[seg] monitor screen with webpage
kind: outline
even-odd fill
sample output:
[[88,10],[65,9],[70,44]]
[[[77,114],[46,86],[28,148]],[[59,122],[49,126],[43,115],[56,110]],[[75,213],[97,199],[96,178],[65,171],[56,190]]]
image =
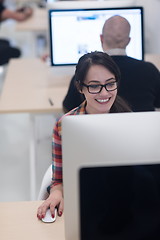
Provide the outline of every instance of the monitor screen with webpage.
[[144,56],[143,31],[143,7],[128,7],[126,8],[109,8],[75,9],[49,9],[49,18],[50,40],[51,64],[52,66],[57,65],[76,65],[80,57],[84,54],[88,52],[95,51],[102,51],[100,36],[104,22],[110,17],[114,15],[119,15],[125,17],[129,22],[131,26],[131,30],[130,34],[131,40],[126,50],[128,56],[138,59],[142,60]]
[[[108,239],[102,233],[106,234],[106,226],[104,221],[104,229],[98,230],[97,225],[97,220],[107,216],[113,216],[112,223],[110,221],[109,230],[115,225],[118,230],[118,225],[121,221],[121,209],[111,212],[115,205],[119,204],[123,207],[123,197],[125,200],[125,205],[129,204],[130,196],[136,196],[135,200],[139,201],[139,193],[141,196],[141,204],[134,203],[139,210],[133,211],[133,215],[124,214],[124,221],[131,223],[130,227],[135,227],[137,232],[141,228],[140,225],[144,228],[143,221],[145,214],[157,223],[156,219],[159,207],[160,190],[159,173],[160,165],[160,150],[159,146],[160,138],[160,112],[140,112],[138,113],[120,113],[106,114],[70,116],[63,118],[62,125],[63,176],[64,192],[65,226],[66,240],[76,240],[97,239],[101,240]],[[113,205],[111,204],[109,215],[106,215],[106,209],[100,209],[104,207],[104,202],[100,200],[96,205],[98,195],[100,199],[104,197],[106,204],[110,204],[113,199]],[[134,186],[137,186],[137,192],[131,192],[130,184],[131,185],[133,170],[135,174],[134,182]],[[154,209],[152,203],[156,204],[157,198],[158,200],[156,211],[156,215],[154,215]],[[145,213],[143,208],[143,201],[146,207],[152,211]],[[136,221],[131,222],[137,213],[139,217],[140,222]],[[120,237],[110,239],[121,239],[126,240],[123,235],[117,235]],[[111,192],[107,201],[106,195],[106,191]],[[125,235],[128,236],[129,227],[126,227]],[[148,233],[150,227],[145,227],[146,231],[142,234]],[[102,238],[93,238],[98,235],[102,234]],[[150,226],[146,216],[146,226]],[[136,239],[133,233],[133,238],[126,239]],[[145,194],[141,194],[142,188]],[[113,219],[117,213],[117,219]],[[91,212],[93,205],[95,209]],[[158,192],[155,191],[158,185]],[[119,230],[123,230],[120,226]],[[112,188],[115,188],[113,193]],[[102,195],[102,189],[104,190]],[[93,197],[94,193],[96,197]],[[153,237],[152,239],[158,239]]]

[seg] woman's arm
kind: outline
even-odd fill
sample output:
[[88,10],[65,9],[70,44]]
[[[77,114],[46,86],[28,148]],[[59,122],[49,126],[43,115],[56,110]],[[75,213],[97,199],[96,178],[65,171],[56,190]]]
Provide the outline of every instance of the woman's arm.
[[61,216],[63,212],[64,206],[63,193],[62,174],[62,155],[61,136],[61,122],[58,121],[55,126],[53,134],[52,156],[52,167],[53,171],[52,178],[52,182],[50,186],[50,194],[49,196],[42,204],[38,209],[37,213],[37,217],[40,219],[41,219],[45,216],[46,212],[47,209],[50,208],[51,214],[54,215],[54,210],[56,206],[58,209],[58,215]]

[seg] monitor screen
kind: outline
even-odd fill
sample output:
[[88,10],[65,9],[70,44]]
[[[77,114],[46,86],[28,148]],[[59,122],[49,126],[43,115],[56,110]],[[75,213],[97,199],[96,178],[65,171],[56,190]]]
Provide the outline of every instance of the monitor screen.
[[128,7],[126,8],[113,8],[79,9],[53,9],[49,10],[49,18],[50,40],[51,61],[51,65],[76,65],[80,57],[84,54],[88,52],[95,51],[102,51],[100,36],[104,22],[110,17],[114,15],[119,15],[125,17],[129,22],[131,26],[131,30],[130,34],[131,40],[126,50],[128,56],[138,59],[142,60],[144,51],[143,42],[143,7]]
[[[84,197],[84,193],[88,187],[96,193],[94,194],[99,194],[97,187],[97,183],[101,184],[99,189],[108,188],[108,191],[111,190],[111,186],[119,184],[119,189],[123,186],[126,191],[127,187],[123,183],[129,184],[128,171],[132,171],[132,167],[136,167],[137,165],[141,168],[147,165],[155,165],[154,172],[160,168],[155,166],[160,164],[160,150],[159,146],[160,138],[160,112],[140,112],[138,113],[120,113],[100,114],[94,115],[91,114],[75,116],[68,116],[63,118],[62,125],[62,142],[63,164],[64,203],[65,219],[65,226],[66,240],[78,240],[95,239],[91,237],[82,238],[81,234],[84,236],[88,236],[84,230],[88,230],[91,225],[89,219],[89,215],[86,220],[90,226],[89,227],[83,217],[84,211],[89,214],[90,209],[86,209],[82,212],[83,203],[87,204],[87,195]],[[139,187],[139,192],[141,192],[141,188],[148,186],[148,192],[152,195],[149,189],[149,181],[148,184],[146,182],[150,173],[144,171],[142,176],[139,170],[137,187]],[[112,176],[107,175],[105,179],[112,179],[113,174],[115,177],[117,170],[119,175],[116,183],[102,180],[103,178],[103,171],[112,171]],[[100,208],[104,204],[100,202],[94,210],[95,212],[95,218]],[[116,188],[113,194],[120,199],[126,196],[118,195],[118,189]],[[142,200],[144,203],[148,204],[147,193]],[[90,199],[92,206],[95,204],[93,196],[88,193],[92,199]],[[142,213],[141,219],[144,219],[144,215],[143,208],[138,211]],[[98,168],[97,174],[92,170],[88,170],[95,167]],[[94,180],[90,175],[94,172]],[[113,239],[126,239],[124,238],[110,238]],[[109,239],[104,237],[96,239]],[[81,175],[79,179],[79,172],[81,172]],[[143,221],[141,222],[136,224],[143,224]],[[133,237],[127,239],[137,239]],[[125,179],[121,178],[124,174]],[[85,187],[82,183],[86,183]],[[153,203],[155,203],[155,199],[153,199]],[[139,229],[139,225],[135,226]],[[96,232],[96,228],[92,227]],[[82,224],[83,219],[85,224]],[[118,225],[118,218],[116,222]],[[87,176],[88,176],[88,180],[86,181]],[[117,204],[118,200],[114,203]],[[93,211],[91,218],[94,214]],[[158,239],[153,237],[152,239]]]
[[80,239],[85,240],[89,239],[96,240],[130,240],[145,239],[143,240],[152,239],[160,239],[160,220],[159,216],[160,212],[160,164],[150,164],[137,165],[131,164],[133,165],[117,166],[107,166],[82,168],[79,175],[80,189]]

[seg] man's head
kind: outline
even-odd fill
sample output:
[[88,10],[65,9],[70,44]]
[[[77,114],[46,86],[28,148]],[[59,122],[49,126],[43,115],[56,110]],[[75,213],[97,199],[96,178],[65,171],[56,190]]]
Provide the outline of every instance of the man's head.
[[130,41],[130,36],[129,38],[130,30],[130,25],[128,21],[123,17],[116,15],[115,15],[106,20],[103,27],[101,37],[100,35],[102,47],[104,51],[106,51],[110,49],[120,48],[124,50]]

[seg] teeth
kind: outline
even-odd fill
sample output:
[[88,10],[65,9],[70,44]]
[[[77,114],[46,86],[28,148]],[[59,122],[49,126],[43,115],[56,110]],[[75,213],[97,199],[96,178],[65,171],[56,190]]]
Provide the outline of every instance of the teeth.
[[97,99],[97,101],[101,103],[108,102],[110,100],[108,99]]

